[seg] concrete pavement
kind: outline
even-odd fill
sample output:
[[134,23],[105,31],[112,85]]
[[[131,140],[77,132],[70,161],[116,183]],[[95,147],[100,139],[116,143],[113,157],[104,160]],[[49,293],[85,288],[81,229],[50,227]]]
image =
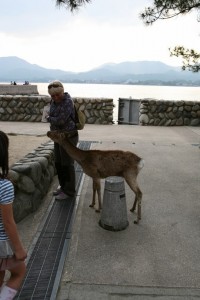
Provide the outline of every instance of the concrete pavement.
[[[133,223],[136,216],[128,210],[132,206],[134,194],[126,185],[126,196],[129,225],[125,230],[117,232],[106,231],[97,224],[101,216],[89,207],[92,197],[92,180],[86,175],[78,201],[73,225],[70,249],[65,261],[64,271],[56,299],[61,300],[89,300],[154,299],[195,299],[200,298],[200,233],[200,127],[147,127],[127,125],[86,125],[85,129],[80,132],[80,140],[91,141],[99,141],[91,146],[96,149],[119,149],[132,151],[145,159],[145,165],[139,176],[138,181],[143,194],[142,209],[142,220],[138,226]],[[52,199],[50,190],[41,208],[37,213],[18,224],[22,237],[26,242],[31,244],[33,228],[37,229],[47,207]],[[0,122],[0,128],[8,133],[12,132],[38,135],[45,135],[49,124],[41,123]],[[57,186],[56,178],[51,187]],[[102,179],[102,193],[103,195],[104,183]],[[29,232],[25,231],[29,226]]]

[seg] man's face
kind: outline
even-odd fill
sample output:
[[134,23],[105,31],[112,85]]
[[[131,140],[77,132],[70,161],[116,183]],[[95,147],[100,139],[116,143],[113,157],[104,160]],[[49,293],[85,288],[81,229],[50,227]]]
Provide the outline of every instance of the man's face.
[[64,96],[64,94],[62,93],[56,93],[52,95],[51,94],[51,98],[57,103],[61,102],[63,100]]

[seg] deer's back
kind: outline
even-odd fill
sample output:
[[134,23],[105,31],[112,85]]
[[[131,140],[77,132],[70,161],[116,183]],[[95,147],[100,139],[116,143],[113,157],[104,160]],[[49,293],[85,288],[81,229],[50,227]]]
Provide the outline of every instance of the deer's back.
[[109,176],[123,176],[124,171],[130,171],[138,173],[138,165],[141,159],[141,158],[132,152],[127,151],[127,152],[119,150],[108,150],[104,151],[100,150],[88,150],[83,161],[79,162],[83,168],[83,171],[88,175],[92,177],[98,177],[105,178]]

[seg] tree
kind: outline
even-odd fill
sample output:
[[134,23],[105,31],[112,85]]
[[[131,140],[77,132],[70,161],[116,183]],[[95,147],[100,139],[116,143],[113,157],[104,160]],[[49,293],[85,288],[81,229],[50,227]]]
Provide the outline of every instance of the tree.
[[145,8],[144,13],[143,11],[140,15],[141,17],[144,21],[146,25],[150,25],[152,24],[159,19],[167,19],[172,18],[178,15],[183,14],[189,13],[191,10],[196,9],[200,9],[200,1],[194,0],[184,1],[186,0],[155,0],[153,1],[153,5],[154,6]]
[[76,10],[77,9],[81,6],[85,4],[90,2],[92,0],[56,0],[56,5],[60,6],[62,5],[66,7],[66,8],[71,10],[72,11]]
[[[200,1],[195,0],[191,0],[187,1],[183,0],[154,0],[152,7],[147,7],[140,15],[146,25],[151,25],[158,20],[162,20],[172,18],[179,15],[188,13],[193,10],[197,9],[197,21],[200,22]],[[170,55],[179,57],[181,56],[183,60],[183,64],[182,69],[184,70],[188,69],[190,71],[196,72],[200,71],[200,65],[199,61],[200,57],[200,53],[198,53],[192,49],[186,49],[182,46],[177,46],[173,49],[170,49]]]
[[197,53],[195,50],[191,49],[186,49],[182,46],[176,46],[174,49],[170,50],[170,55],[179,57],[180,56],[182,57],[183,61],[182,69],[185,70],[187,69],[195,73],[200,71],[200,65],[199,61],[200,57],[200,53]]
[[[197,21],[200,22],[200,0],[188,0],[190,1],[182,0],[153,0],[153,7],[147,7],[140,15],[146,25],[151,25],[158,20],[163,20],[172,18],[179,15],[188,13],[193,10],[197,9]],[[182,46],[177,46],[173,49],[169,49],[171,56],[177,56],[177,57],[181,56],[183,60],[183,64],[182,69],[185,70],[187,69],[191,71],[196,72],[200,71],[200,62],[199,64],[200,57],[200,53],[198,53],[192,49],[186,49]],[[93,0],[56,0],[56,3],[58,6],[63,5],[72,11],[77,9],[84,4],[91,2]]]

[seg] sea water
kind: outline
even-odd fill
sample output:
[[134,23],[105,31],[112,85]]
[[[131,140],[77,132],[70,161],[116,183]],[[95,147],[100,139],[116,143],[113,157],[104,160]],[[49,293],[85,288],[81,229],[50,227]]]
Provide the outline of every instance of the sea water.
[[[106,84],[84,84],[68,83],[64,83],[64,87],[65,91],[69,93],[73,97],[80,97],[89,98],[93,97],[102,98],[109,98],[113,99],[114,106],[113,118],[114,122],[118,120],[118,106],[119,98],[142,99],[148,98],[152,98],[158,100],[177,100],[200,101],[200,87],[166,86],[160,86],[138,85],[128,85]],[[39,94],[44,95],[48,95],[48,83],[35,83],[38,87]]]

